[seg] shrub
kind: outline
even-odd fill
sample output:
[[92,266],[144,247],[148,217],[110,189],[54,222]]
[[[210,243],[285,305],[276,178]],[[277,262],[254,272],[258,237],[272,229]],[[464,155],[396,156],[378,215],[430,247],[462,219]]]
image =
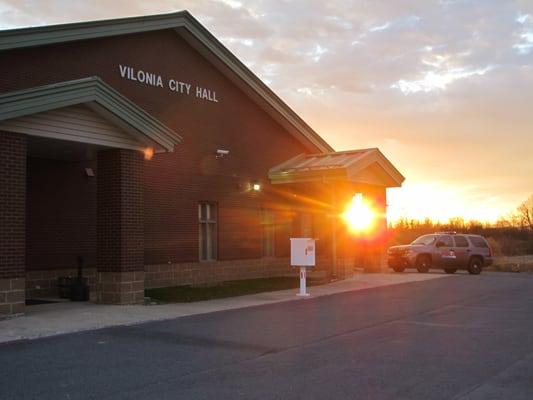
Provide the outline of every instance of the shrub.
[[503,255],[502,251],[502,247],[499,241],[493,237],[491,236],[492,237],[488,237],[487,240],[493,252],[493,255],[498,256],[499,256]]

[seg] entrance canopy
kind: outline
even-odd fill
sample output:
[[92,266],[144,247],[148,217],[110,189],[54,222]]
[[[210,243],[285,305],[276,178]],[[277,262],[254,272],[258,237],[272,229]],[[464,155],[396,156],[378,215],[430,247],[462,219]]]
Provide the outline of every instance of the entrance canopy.
[[280,184],[310,182],[343,181],[362,184],[367,184],[385,187],[400,187],[405,178],[401,174],[385,156],[376,148],[358,150],[312,154],[301,154],[270,169],[269,178],[273,184]]
[[69,81],[0,94],[0,130],[45,138],[84,143],[101,146],[137,150],[143,150],[149,147],[157,152],[172,151],[175,145],[181,142],[181,137],[176,133],[98,78],[92,77],[83,79]]

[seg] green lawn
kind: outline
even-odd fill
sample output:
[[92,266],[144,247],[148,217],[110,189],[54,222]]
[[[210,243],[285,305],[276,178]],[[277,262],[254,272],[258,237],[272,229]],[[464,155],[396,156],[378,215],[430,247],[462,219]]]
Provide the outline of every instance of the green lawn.
[[[145,289],[145,296],[149,297],[159,302],[169,303],[178,302],[192,302],[245,295],[263,292],[267,292],[295,288],[299,287],[299,277],[276,277],[274,278],[266,278],[235,281],[227,281],[216,286],[204,287],[198,287],[184,286],[150,289]],[[308,281],[306,285],[311,286],[315,284]]]

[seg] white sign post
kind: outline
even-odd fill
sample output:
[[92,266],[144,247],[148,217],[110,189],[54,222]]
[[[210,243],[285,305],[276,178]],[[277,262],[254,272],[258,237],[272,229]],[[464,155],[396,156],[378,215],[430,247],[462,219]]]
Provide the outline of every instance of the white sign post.
[[311,295],[306,291],[306,267],[302,266],[300,268],[300,290],[297,296],[304,297]]
[[309,294],[306,289],[306,268],[315,266],[315,239],[309,238],[291,238],[291,266],[300,266],[300,290],[297,296],[307,297]]

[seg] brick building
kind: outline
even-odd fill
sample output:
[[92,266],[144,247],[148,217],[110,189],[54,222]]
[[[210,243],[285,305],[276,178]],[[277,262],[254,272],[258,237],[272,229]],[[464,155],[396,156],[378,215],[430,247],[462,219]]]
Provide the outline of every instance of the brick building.
[[186,11],[172,14],[0,31],[0,315],[23,313],[25,298],[57,295],[57,277],[74,275],[79,258],[83,261],[95,301],[120,304],[141,302],[145,288],[192,284],[211,284],[227,280],[286,275],[292,273],[288,260],[290,236],[318,237],[316,277],[345,277],[357,266],[380,268],[381,248],[351,238],[337,215],[354,193],[363,193],[382,212],[378,226],[385,231],[386,187],[400,186],[404,178],[377,149],[336,152]]

